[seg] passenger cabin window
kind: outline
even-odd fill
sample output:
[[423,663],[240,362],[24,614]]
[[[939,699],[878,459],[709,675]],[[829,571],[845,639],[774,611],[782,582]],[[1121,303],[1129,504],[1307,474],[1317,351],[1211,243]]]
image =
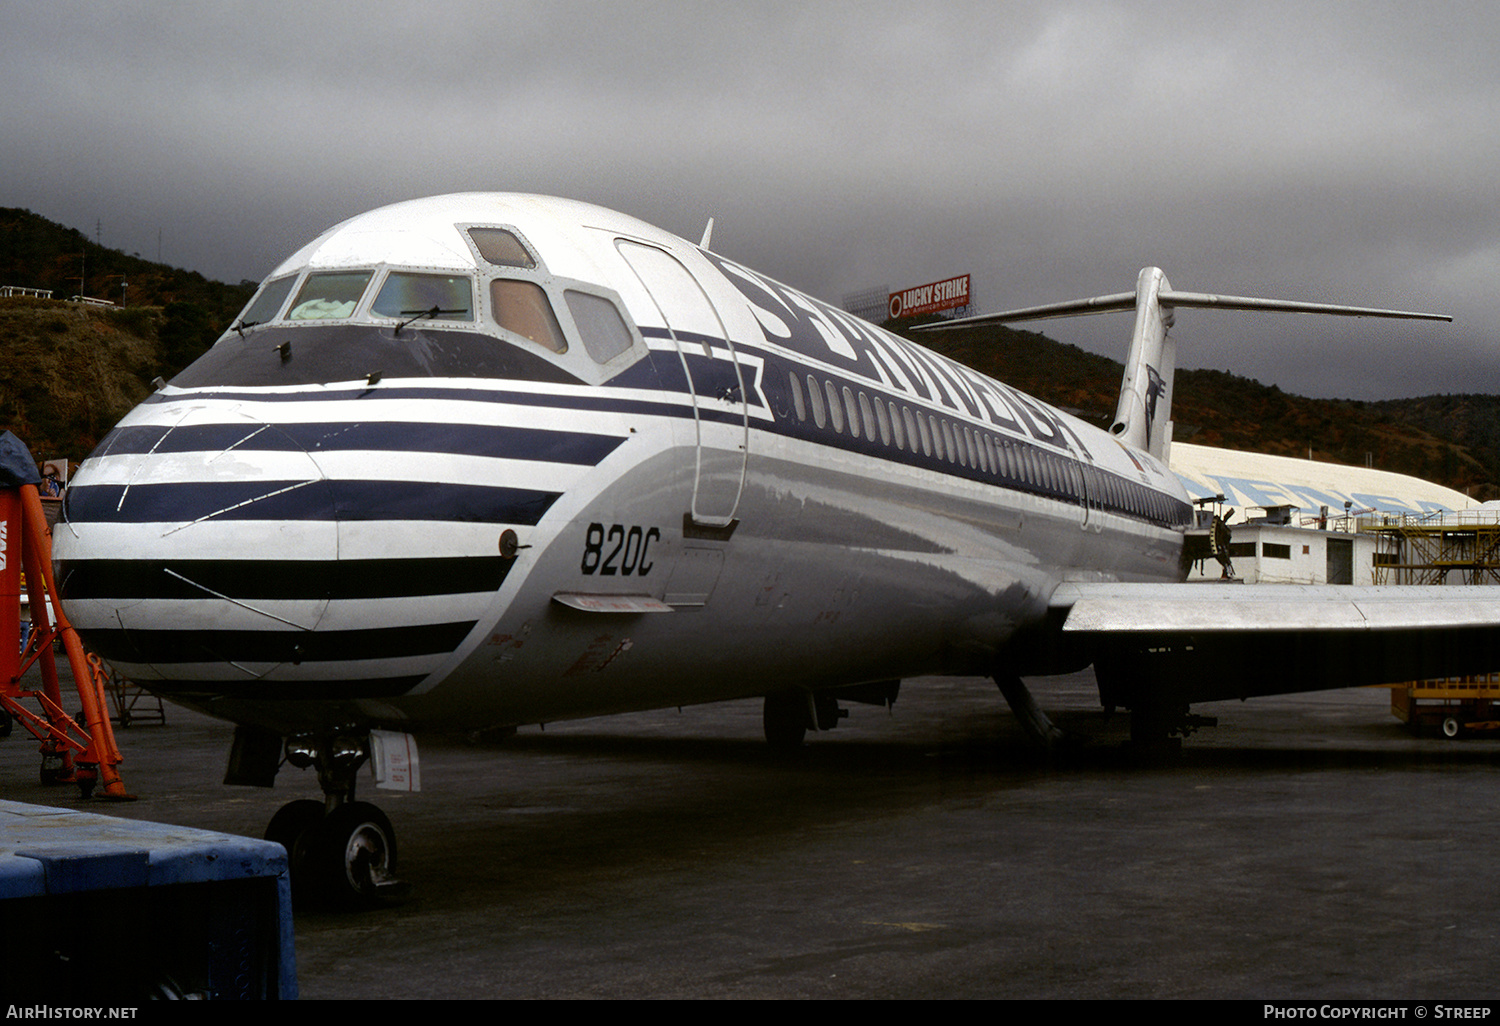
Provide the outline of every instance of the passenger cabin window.
[[323,320],[348,318],[353,314],[373,274],[370,270],[347,272],[322,272],[309,274],[287,315],[287,320]]
[[475,227],[468,229],[469,236],[482,258],[493,265],[532,269],[536,267],[535,259],[515,234],[506,229]]
[[243,328],[273,320],[277,315],[295,283],[297,275],[293,274],[268,282],[243,313],[237,323]]
[[836,433],[842,433],[844,424],[843,411],[836,387],[832,380],[827,380],[825,384],[829,413],[833,428]]
[[404,272],[390,272],[372,304],[371,313],[381,316],[404,319],[426,314],[433,320],[473,321],[472,282],[467,276]]
[[826,426],[827,420],[826,409],[824,405],[823,394],[817,381],[813,375],[808,374],[806,378],[809,393],[809,397],[816,426],[821,429]]
[[547,296],[541,287],[531,282],[496,278],[490,285],[491,315],[500,327],[522,336],[555,353],[561,354],[567,351],[567,343]]
[[799,421],[805,421],[807,417],[807,411],[800,383],[795,371],[790,371],[788,377],[796,415]]
[[630,349],[632,342],[630,331],[614,303],[605,298],[575,290],[564,290],[564,299],[577,327],[585,349],[597,363],[604,364]]

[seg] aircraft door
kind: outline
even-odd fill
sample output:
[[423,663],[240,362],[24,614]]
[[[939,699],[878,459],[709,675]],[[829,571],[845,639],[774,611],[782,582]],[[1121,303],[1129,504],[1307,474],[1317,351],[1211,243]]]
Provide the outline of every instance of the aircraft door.
[[677,258],[656,247],[621,239],[616,245],[654,303],[677,350],[693,402],[695,445],[694,484],[689,513],[693,525],[710,528],[726,528],[733,523],[745,482],[749,437],[744,374],[721,318],[700,284]]

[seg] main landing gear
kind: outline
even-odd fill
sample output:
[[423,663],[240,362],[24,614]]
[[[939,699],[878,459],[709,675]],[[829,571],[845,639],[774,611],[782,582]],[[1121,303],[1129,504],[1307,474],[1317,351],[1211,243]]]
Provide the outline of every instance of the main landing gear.
[[763,726],[767,742],[773,750],[785,754],[794,752],[801,748],[808,730],[829,731],[850,714],[841,706],[840,701],[892,707],[899,693],[900,680],[886,680],[816,692],[796,689],[773,693],[764,697]]
[[767,744],[777,753],[788,754],[801,749],[808,730],[829,730],[835,727],[839,719],[848,715],[833,696],[797,690],[770,694],[766,696],[763,709],[763,726]]
[[1137,703],[1130,708],[1130,743],[1136,750],[1149,753],[1179,750],[1183,740],[1198,729],[1217,726],[1217,717],[1203,716],[1191,713],[1187,703]]
[[289,853],[294,896],[301,902],[324,903],[347,909],[369,908],[402,894],[405,886],[395,876],[397,860],[396,836],[388,817],[373,804],[355,800],[356,773],[369,757],[369,738],[352,733],[317,736],[301,735],[290,737],[285,744],[286,761],[297,768],[315,767],[326,799],[322,802],[306,799],[289,802],[276,813],[265,830],[264,838],[283,845]]
[[1040,707],[1020,677],[998,671],[993,675],[997,685],[1020,725],[1032,743],[1042,750],[1051,751],[1067,742],[1069,736],[1053,724]]

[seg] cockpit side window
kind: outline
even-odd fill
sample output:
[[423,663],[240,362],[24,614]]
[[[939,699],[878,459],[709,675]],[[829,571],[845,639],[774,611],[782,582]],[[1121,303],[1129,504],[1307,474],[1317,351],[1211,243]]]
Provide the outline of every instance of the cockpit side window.
[[544,290],[533,282],[508,279],[494,279],[490,285],[490,304],[492,317],[500,327],[526,338],[555,353],[561,354],[567,351],[567,343],[553,309]]
[[472,282],[467,276],[393,271],[387,276],[372,305],[371,312],[375,315],[402,319],[424,315],[433,320],[473,321]]
[[468,233],[481,257],[491,265],[533,269],[537,266],[534,258],[517,236],[512,232],[502,228],[470,227]]
[[630,349],[633,342],[630,332],[614,303],[602,297],[568,288],[564,293],[564,299],[573,318],[585,349],[596,362],[602,365]]
[[295,283],[297,275],[293,274],[267,282],[236,323],[242,328],[264,323],[274,319]]
[[322,272],[309,274],[287,315],[287,320],[323,320],[348,318],[352,316],[373,274],[370,270],[343,272]]

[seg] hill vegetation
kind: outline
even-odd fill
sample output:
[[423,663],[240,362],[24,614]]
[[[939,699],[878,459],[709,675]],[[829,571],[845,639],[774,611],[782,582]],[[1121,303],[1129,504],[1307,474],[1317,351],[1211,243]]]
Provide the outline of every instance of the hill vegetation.
[[226,326],[245,304],[257,283],[246,281],[231,285],[206,279],[199,273],[172,267],[101,246],[76,229],[67,228],[23,209],[0,208],[0,285],[50,290],[56,299],[85,296],[109,301],[117,305],[167,307],[179,303],[198,308],[207,320]]
[[[6,373],[0,377],[0,427],[17,433],[39,458],[83,459],[107,430],[151,391],[154,377],[169,378],[217,339],[247,302],[255,283],[226,284],[92,244],[83,234],[22,210],[0,208],[0,284],[53,290],[60,297],[83,294],[119,299],[119,281],[127,281],[128,307],[105,308],[30,298],[0,299],[0,344],[4,345]],[[1407,473],[1462,490],[1479,499],[1500,498],[1500,396],[1452,395],[1380,402],[1309,399],[1220,370],[1178,371],[1173,406],[1176,439],[1235,449],[1318,459]],[[916,335],[916,341],[1103,427],[1112,417],[1124,368],[1119,362],[1025,331],[995,327]],[[88,268],[83,290],[78,289],[80,262]],[[886,326],[906,334],[911,322]]]
[[[0,428],[12,431],[31,447],[34,457],[82,460],[108,429],[151,391],[154,377],[169,378],[210,346],[248,301],[256,283],[227,284],[99,246],[80,233],[23,210],[0,208],[0,284],[53,291],[54,299],[20,298],[0,299],[0,342],[5,354],[5,373],[0,378]],[[64,301],[75,294],[120,301],[123,283],[129,306],[99,307]]]

